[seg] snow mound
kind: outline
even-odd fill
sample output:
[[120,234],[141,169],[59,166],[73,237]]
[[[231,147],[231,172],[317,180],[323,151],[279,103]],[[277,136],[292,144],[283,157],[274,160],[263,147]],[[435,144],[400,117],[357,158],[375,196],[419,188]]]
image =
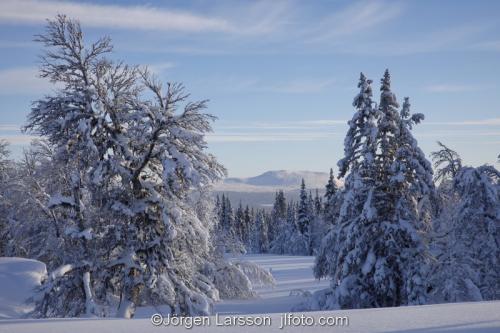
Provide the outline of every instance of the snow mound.
[[22,317],[33,310],[33,304],[26,302],[33,295],[34,289],[40,285],[42,280],[46,277],[47,273],[45,264],[39,261],[28,259],[12,257],[0,257],[0,319],[18,318]]
[[236,261],[235,264],[248,278],[251,282],[253,286],[275,286],[276,282],[273,276],[270,271],[262,267],[255,263],[247,261]]

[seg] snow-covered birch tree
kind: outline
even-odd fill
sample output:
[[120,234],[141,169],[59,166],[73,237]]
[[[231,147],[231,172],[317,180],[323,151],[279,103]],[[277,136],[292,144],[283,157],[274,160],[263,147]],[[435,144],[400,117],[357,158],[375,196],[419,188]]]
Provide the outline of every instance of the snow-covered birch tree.
[[[173,314],[190,315],[205,315],[211,313],[212,301],[218,299],[214,266],[218,261],[213,258],[209,228],[189,196],[195,190],[200,191],[225,173],[224,168],[206,150],[205,134],[210,131],[214,116],[203,113],[208,101],[189,101],[189,96],[180,84],[163,84],[144,69],[109,60],[106,56],[112,48],[109,38],[101,39],[89,46],[85,45],[80,25],[64,16],[48,22],[46,33],[36,38],[47,48],[42,58],[41,75],[56,84],[57,92],[36,102],[29,116],[26,130],[44,137],[55,152],[52,162],[63,166],[68,173],[66,187],[49,194],[48,208],[60,211],[65,250],[56,254],[62,265],[52,271],[43,286],[36,310],[38,316],[118,315],[131,318],[137,306],[167,304]],[[230,287],[232,282],[224,281]]]

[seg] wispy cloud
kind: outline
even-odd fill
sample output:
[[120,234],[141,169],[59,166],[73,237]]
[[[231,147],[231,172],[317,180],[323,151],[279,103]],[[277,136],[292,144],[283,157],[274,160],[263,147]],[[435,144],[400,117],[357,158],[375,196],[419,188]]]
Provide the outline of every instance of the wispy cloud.
[[[231,6],[212,5],[209,11],[198,12],[146,5],[134,6],[126,5],[87,3],[47,0],[1,0],[0,5],[0,22],[19,24],[36,24],[41,23],[59,13],[63,13],[79,20],[87,27],[100,27],[120,29],[133,29],[166,32],[207,33],[219,33],[240,36],[258,36],[260,41],[291,40],[292,35],[295,43],[300,44],[304,41],[320,42],[371,30],[399,16],[403,10],[403,6],[399,3],[388,4],[384,1],[358,1],[339,8],[336,13],[312,17],[307,15],[309,5],[296,1],[260,1],[235,3]],[[182,45],[171,45],[170,47],[186,50]]]
[[[425,31],[409,39],[394,40],[386,26],[408,14],[406,3],[382,0],[369,0],[353,1],[337,7],[335,12],[315,13],[307,2],[293,1],[269,1],[235,2],[230,6],[219,4],[203,5],[195,10],[181,10],[166,6],[105,4],[46,0],[1,0],[0,5],[0,22],[18,24],[38,24],[60,12],[80,20],[85,27],[92,27],[154,31],[164,34],[170,32],[181,38],[174,38],[165,44],[134,43],[125,47],[143,52],[169,52],[195,54],[258,53],[277,53],[281,52],[310,53],[339,53],[386,56],[391,55],[404,55],[438,51],[453,48],[467,49],[476,40],[479,33],[491,28],[491,22],[483,22],[446,28],[434,31]],[[490,41],[477,45],[476,48],[491,49],[500,49],[499,41]],[[205,39],[195,40],[194,34],[201,34],[202,39],[211,33],[209,42]],[[374,35],[373,31],[388,35],[389,39]],[[186,39],[183,33],[191,33],[193,38]],[[20,43],[18,47],[25,46],[29,43]],[[10,44],[16,45],[6,41],[5,48]],[[287,89],[293,91],[295,86]],[[286,45],[286,50],[280,46]]]
[[205,16],[187,12],[157,8],[149,6],[135,6],[103,5],[86,3],[37,0],[1,0],[0,5],[0,21],[16,23],[38,23],[59,13],[78,18],[86,26],[165,31],[204,32],[225,32],[233,30],[228,21],[220,18]]
[[466,126],[500,126],[500,118],[489,118],[489,119],[467,120],[463,121],[445,122],[425,122],[422,124],[433,125],[445,125]]
[[160,63],[155,63],[148,65],[147,64],[148,69],[157,75],[159,75],[166,71],[175,67],[175,64],[172,62],[162,62]]
[[220,6],[213,4],[209,10],[201,11],[181,10],[162,6],[140,5],[129,5],[86,3],[74,1],[34,0],[1,0],[0,5],[0,22],[32,24],[44,22],[47,18],[51,18],[60,13],[76,18],[88,27],[154,31],[160,32],[193,33],[218,33],[234,35],[256,35],[263,36],[279,32],[284,33],[294,12],[290,1],[257,1],[239,4],[235,3],[230,6]]
[[237,32],[240,34],[251,36],[259,36],[259,38],[264,38],[287,35],[291,29],[295,29],[293,22],[295,22],[300,11],[299,3],[292,0],[275,0],[271,1],[261,0],[260,1],[244,2],[240,5],[235,1],[231,1],[231,6],[223,5],[216,8],[216,12],[222,17],[225,17],[230,23],[233,32]]
[[52,85],[47,80],[41,79],[38,75],[38,70],[34,67],[19,67],[17,68],[13,68],[0,70],[0,95],[27,95],[44,93],[50,91]]
[[309,42],[321,42],[330,39],[347,36],[372,29],[388,21],[398,17],[402,14],[403,8],[400,3],[391,2],[390,6],[385,1],[357,1],[333,14],[322,19],[319,24],[306,32],[310,35]]
[[425,88],[426,91],[434,93],[449,93],[470,92],[477,91],[485,88],[484,87],[483,85],[463,84],[433,84],[435,85],[430,85],[426,87]]

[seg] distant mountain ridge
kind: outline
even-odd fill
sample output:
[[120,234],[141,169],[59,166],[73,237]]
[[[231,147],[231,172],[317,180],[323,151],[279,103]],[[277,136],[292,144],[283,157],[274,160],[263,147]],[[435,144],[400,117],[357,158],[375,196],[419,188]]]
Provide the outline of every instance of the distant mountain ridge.
[[[301,181],[304,179],[307,189],[314,192],[318,188],[320,197],[324,195],[325,187],[328,181],[329,174],[325,172],[303,171],[274,170],[265,172],[257,176],[245,178],[237,178],[233,177],[227,178],[214,186],[214,194],[219,195],[223,193],[227,195],[235,205],[240,202],[244,205],[247,204],[254,207],[268,207],[272,205],[276,191],[283,190],[288,200],[297,200],[299,193]],[[341,187],[341,182],[337,180],[337,184]]]
[[238,191],[255,191],[260,192],[274,191],[278,189],[288,190],[299,189],[302,179],[304,179],[307,188],[311,189],[322,188],[326,185],[329,176],[328,173],[323,172],[275,170],[276,171],[268,171],[258,176],[245,178],[226,178],[214,188],[217,190]]

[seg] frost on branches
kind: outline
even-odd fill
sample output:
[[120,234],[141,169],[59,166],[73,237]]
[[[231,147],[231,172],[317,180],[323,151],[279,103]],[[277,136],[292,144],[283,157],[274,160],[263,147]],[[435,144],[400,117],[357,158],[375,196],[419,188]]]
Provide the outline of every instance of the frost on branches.
[[32,200],[41,202],[40,209],[46,216],[47,221],[53,220],[61,244],[48,260],[49,274],[37,297],[36,317],[64,317],[86,315],[132,317],[136,306],[168,304],[173,314],[190,315],[206,315],[211,312],[212,304],[219,297],[213,268],[222,263],[214,258],[207,219],[193,203],[190,194],[195,190],[200,191],[225,174],[225,170],[206,150],[205,134],[211,130],[212,116],[204,113],[206,101],[191,102],[180,84],[162,84],[145,69],[109,60],[105,55],[113,50],[109,39],[104,38],[86,47],[79,24],[61,15],[48,23],[46,33],[36,37],[47,48],[42,58],[41,75],[57,85],[57,92],[36,102],[29,116],[26,129],[44,138],[53,151],[47,159],[47,168],[60,172],[61,185],[45,187],[46,191]]
[[318,278],[329,276],[332,280],[332,288],[315,294],[308,308],[360,308],[422,304],[426,301],[425,275],[428,265],[428,243],[425,234],[430,222],[429,197],[433,194],[432,169],[411,133],[411,128],[424,117],[420,114],[410,115],[407,98],[401,112],[396,111],[399,106],[390,88],[390,76],[387,70],[381,82],[381,96],[378,108],[372,100],[371,81],[361,74],[358,86],[360,90],[353,103],[357,110],[349,122],[349,129],[344,142],[344,158],[338,162],[340,177],[346,176],[339,213],[332,229],[325,237],[316,262],[315,273]]
[[434,242],[433,251],[437,259],[431,275],[433,302],[456,302],[490,300],[500,299],[500,270],[499,266],[500,250],[500,172],[492,166],[486,165],[475,168],[462,165],[460,157],[455,151],[440,143],[441,150],[432,153],[440,182],[439,190],[441,205],[440,212],[434,222]]

